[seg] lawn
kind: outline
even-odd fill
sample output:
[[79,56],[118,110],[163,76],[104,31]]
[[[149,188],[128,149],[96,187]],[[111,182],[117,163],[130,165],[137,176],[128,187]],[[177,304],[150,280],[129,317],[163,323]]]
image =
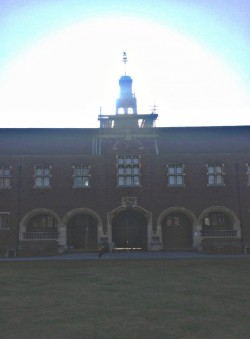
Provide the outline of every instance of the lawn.
[[214,338],[250,338],[250,257],[232,259],[228,258],[208,259],[115,260],[54,261],[0,262],[0,339],[26,338],[30,339],[67,338],[85,338],[89,339],[116,338],[142,339],[151,338],[179,338]]

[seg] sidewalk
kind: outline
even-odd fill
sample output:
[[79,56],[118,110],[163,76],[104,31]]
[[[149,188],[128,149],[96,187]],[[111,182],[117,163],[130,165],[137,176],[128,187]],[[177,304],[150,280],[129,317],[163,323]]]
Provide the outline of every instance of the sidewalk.
[[196,259],[229,258],[241,258],[250,259],[250,255],[242,254],[233,255],[227,254],[223,255],[217,254],[203,254],[195,252],[118,252],[106,253],[99,259],[98,257],[98,253],[92,252],[84,252],[80,253],[63,254],[54,256],[29,257],[21,258],[23,257],[0,258],[0,262],[3,261],[32,261],[61,260],[125,260],[139,260],[170,259]]

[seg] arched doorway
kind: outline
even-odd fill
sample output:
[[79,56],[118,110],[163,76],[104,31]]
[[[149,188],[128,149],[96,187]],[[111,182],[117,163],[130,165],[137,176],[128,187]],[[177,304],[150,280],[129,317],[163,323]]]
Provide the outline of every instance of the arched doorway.
[[97,250],[97,225],[98,221],[91,215],[83,213],[79,213],[72,216],[69,220],[67,224],[67,245],[69,249],[82,250]]
[[123,211],[122,211],[114,216],[112,223],[112,240],[117,248],[123,248],[138,249],[147,250],[147,221],[144,215],[136,211],[128,209]]
[[162,222],[162,241],[164,250],[190,250],[192,247],[193,238],[192,225],[192,221],[184,214],[176,211],[165,216]]

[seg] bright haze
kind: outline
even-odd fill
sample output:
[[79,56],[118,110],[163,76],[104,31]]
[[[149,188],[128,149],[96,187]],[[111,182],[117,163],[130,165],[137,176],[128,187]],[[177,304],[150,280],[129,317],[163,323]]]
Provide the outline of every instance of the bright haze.
[[[250,125],[250,0],[156,0],[152,1],[108,0],[91,1],[83,0],[9,0],[0,2],[0,99],[1,127],[99,127],[97,117],[101,110],[103,114],[115,114],[115,103],[119,93],[119,79],[125,72],[133,78],[133,87],[138,103],[138,114],[150,113],[156,105],[159,117],[155,126],[202,126],[225,125]],[[122,59],[124,50],[127,54],[128,62],[125,69]]]

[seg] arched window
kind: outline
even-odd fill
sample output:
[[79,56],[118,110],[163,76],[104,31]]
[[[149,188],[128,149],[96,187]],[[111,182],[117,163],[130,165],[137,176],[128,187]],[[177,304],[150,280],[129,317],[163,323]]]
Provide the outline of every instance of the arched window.
[[118,110],[118,114],[124,114],[124,108],[120,107]]
[[227,215],[222,212],[220,212],[214,211],[205,216],[202,223],[203,229],[232,229],[233,227],[232,222],[231,224],[230,220]]
[[40,214],[33,216],[29,221],[27,227],[27,232],[53,232],[57,230],[57,221],[54,217],[54,216],[46,214]]

